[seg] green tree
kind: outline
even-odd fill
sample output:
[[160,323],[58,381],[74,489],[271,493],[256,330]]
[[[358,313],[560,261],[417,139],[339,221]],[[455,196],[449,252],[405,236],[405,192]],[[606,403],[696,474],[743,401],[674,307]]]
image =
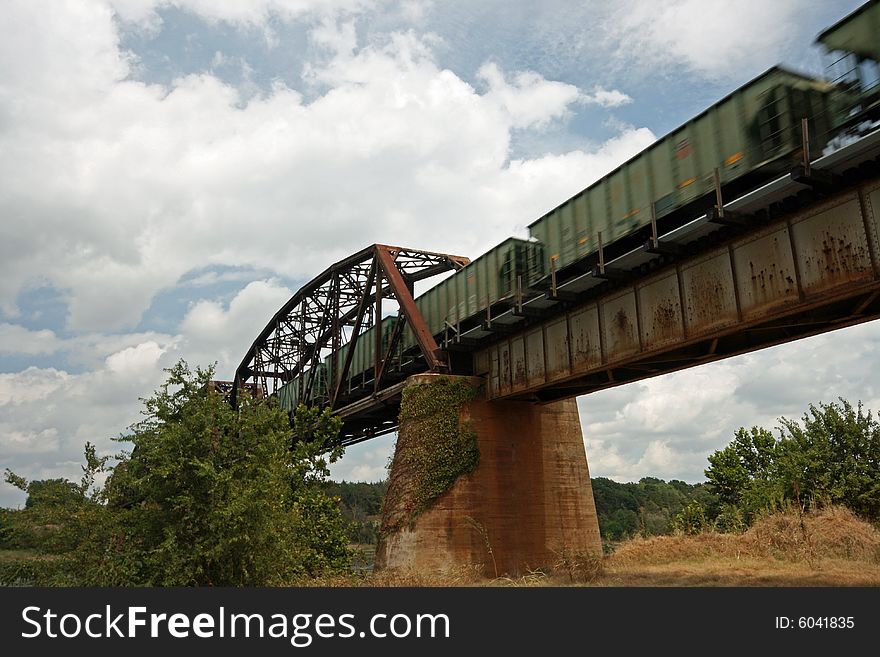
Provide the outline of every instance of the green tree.
[[[293,416],[293,431],[287,413],[272,403],[242,395],[237,411],[208,387],[213,369],[191,371],[183,361],[168,370],[168,379],[154,395],[144,401],[144,419],[132,426],[129,434],[119,438],[134,445],[111,470],[104,487],[83,498],[83,503],[69,513],[64,524],[71,539],[65,556],[76,565],[76,583],[88,585],[211,585],[240,586],[284,584],[302,576],[349,567],[345,525],[338,510],[338,501],[319,490],[330,463],[341,455],[341,448],[334,447],[341,422],[328,412],[300,407]],[[87,450],[82,490],[90,489],[97,474],[106,469],[104,461],[98,458]]]
[[707,478],[724,505],[724,516],[735,519],[738,511],[747,522],[758,512],[789,500],[805,507],[818,503],[836,503],[845,505],[865,517],[874,520],[880,518],[880,425],[859,403],[856,408],[841,398],[839,403],[811,405],[800,422],[781,418],[778,439],[763,428],[740,429],[731,444],[709,456],[710,467],[706,471]]
[[704,507],[700,502],[693,500],[686,506],[682,510],[673,520],[673,529],[681,533],[691,535],[700,533],[709,526]]
[[328,481],[323,484],[323,488],[329,495],[339,497],[341,502],[341,509],[343,516],[349,523],[349,539],[352,543],[365,544],[375,544],[379,538],[377,533],[383,498],[387,487],[387,481],[371,483],[366,482]]
[[743,510],[750,515],[777,502],[781,496],[775,471],[778,456],[781,450],[779,443],[772,433],[762,428],[754,427],[750,430],[741,427],[736,433],[734,440],[724,448],[715,452],[708,457],[710,466],[705,472],[708,480],[719,497],[722,504],[733,505]]
[[35,506],[49,506],[62,507],[81,502],[83,496],[80,486],[64,478],[57,479],[35,480],[30,482],[26,487],[28,494],[25,504],[25,508],[31,508]]
[[77,519],[90,514],[96,506],[99,492],[94,490],[95,475],[104,469],[107,458],[97,456],[94,445],[87,443],[84,450],[85,464],[82,468],[83,476],[79,484],[63,479],[36,480],[30,481],[6,469],[4,480],[29,494],[24,508],[10,515],[6,538],[8,543],[20,548],[36,549],[43,553],[62,554],[75,548],[80,540],[80,530]]
[[675,520],[691,503],[696,503],[702,508],[707,520],[713,518],[719,507],[718,496],[704,484],[691,485],[679,480],[665,481],[652,477],[644,477],[639,482],[619,483],[606,478],[599,477],[592,479],[592,488],[598,516],[600,532],[604,540],[615,541],[624,539],[640,533],[645,536],[667,534],[676,529]]
[[809,504],[815,501],[844,504],[862,516],[873,519],[880,518],[880,426],[870,412],[865,412],[860,401],[855,409],[847,400],[839,399],[840,403],[812,405],[802,419],[803,424],[782,417],[781,424],[783,450],[780,456],[777,471],[787,497]]

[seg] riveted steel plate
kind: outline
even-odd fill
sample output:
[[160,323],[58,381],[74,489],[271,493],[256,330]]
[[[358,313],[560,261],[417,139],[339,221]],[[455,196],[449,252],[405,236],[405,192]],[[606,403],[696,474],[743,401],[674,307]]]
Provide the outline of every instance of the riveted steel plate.
[[606,362],[615,362],[639,352],[638,325],[635,296],[634,290],[628,290],[622,294],[612,298],[601,304],[602,331]]
[[494,346],[489,349],[490,370],[489,379],[489,387],[488,394],[489,398],[496,398],[500,393],[500,367],[498,347]]
[[558,321],[547,324],[545,330],[545,346],[547,377],[547,381],[555,381],[570,374],[569,340],[567,319],[564,317]]
[[517,336],[511,340],[512,376],[512,389],[514,392],[525,389],[528,385],[526,373],[527,367],[525,349],[525,342],[523,336]]
[[640,331],[642,335],[642,346],[646,352],[681,340],[684,336],[677,271],[673,270],[667,274],[637,286]]
[[871,280],[874,274],[858,196],[854,195],[846,202],[824,207],[792,222],[791,230],[801,278],[802,289],[806,295],[820,294],[844,284]]
[[571,314],[569,318],[572,372],[581,372],[601,365],[602,360],[598,306],[592,305],[580,311]]
[[750,319],[798,302],[799,298],[794,261],[792,254],[788,230],[786,226],[775,226],[770,229],[761,232],[756,236],[737,242],[733,247],[736,282],[742,311],[744,319]]
[[543,332],[541,328],[526,334],[527,375],[529,387],[545,382],[545,367],[543,337]]
[[508,341],[504,341],[499,344],[500,375],[499,382],[499,391],[502,396],[511,392],[511,377],[512,373],[511,363],[510,344]]
[[875,271],[880,275],[880,186],[865,194],[865,207],[868,230],[869,230],[869,241],[873,251]]
[[738,319],[734,282],[729,250],[726,248],[716,251],[693,263],[682,266],[681,273],[685,322],[689,336],[700,335],[712,330],[735,324]]

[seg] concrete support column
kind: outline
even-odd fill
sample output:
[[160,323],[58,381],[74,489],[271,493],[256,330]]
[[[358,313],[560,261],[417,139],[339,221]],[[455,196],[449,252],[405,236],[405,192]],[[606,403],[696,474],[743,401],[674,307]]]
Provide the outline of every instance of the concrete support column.
[[[601,555],[601,541],[577,407],[574,399],[543,405],[510,401],[487,401],[480,397],[462,407],[459,420],[476,434],[481,458],[475,471],[458,477],[452,487],[416,518],[414,524],[380,538],[376,556],[376,568],[405,568],[423,573],[451,571],[467,565],[481,565],[485,576],[520,575],[531,569],[551,568],[565,555]],[[399,435],[389,483],[388,500],[395,500],[398,505],[407,503],[406,491],[413,489],[407,473],[399,471],[397,455],[410,439],[404,426]],[[422,385],[432,382],[437,375],[414,375],[407,385]],[[483,379],[471,378],[472,385],[481,385]],[[386,507],[385,516],[398,510]]]

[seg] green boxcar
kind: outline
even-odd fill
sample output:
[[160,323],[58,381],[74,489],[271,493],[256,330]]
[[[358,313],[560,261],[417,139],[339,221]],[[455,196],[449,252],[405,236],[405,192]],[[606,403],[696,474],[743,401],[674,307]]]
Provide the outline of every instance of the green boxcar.
[[880,61],[880,0],[872,0],[863,5],[847,16],[822,32],[817,38],[817,42],[821,44],[829,51],[836,51],[850,53],[862,60]]
[[871,0],[820,34],[816,40],[832,57],[829,69],[831,77],[838,83],[836,101],[842,111],[838,112],[836,126],[847,129],[856,127],[863,122],[880,121],[880,0]]
[[[366,380],[366,375],[374,366],[374,360],[376,327],[370,327],[360,335],[356,343],[349,370],[348,378],[353,387],[359,385]],[[396,320],[396,316],[387,316],[382,321],[382,357],[387,349]],[[336,364],[337,374],[336,381],[341,374],[349,345],[343,345],[339,351]],[[332,355],[328,355],[323,361],[328,373],[331,369]]]
[[[456,291],[457,296],[453,304],[451,299],[447,299],[447,311],[443,317],[428,316],[427,321],[433,333],[442,329],[444,318],[454,324],[486,311],[487,306],[512,297],[516,292],[520,278],[524,289],[543,273],[542,245],[534,242],[517,238],[509,238],[476,259],[455,274],[438,285]],[[421,297],[415,301],[420,304]]]
[[[348,379],[353,387],[357,386],[368,379],[372,379],[372,369],[374,365],[375,337],[375,327],[371,327],[361,334],[356,344],[349,371]],[[341,347],[337,354],[336,365],[336,375],[331,379],[329,375],[333,368],[332,354],[328,354],[318,366],[317,379],[313,385],[311,401],[323,401],[329,398],[331,385],[335,385],[341,375],[349,345],[347,344]],[[311,370],[307,369],[298,377],[283,385],[277,393],[280,406],[291,412],[295,409],[300,389],[304,388],[311,374]],[[382,319],[383,334],[382,338],[383,354],[390,341],[392,331],[397,318],[393,315]]]
[[[494,304],[515,296],[519,279],[524,289],[546,273],[544,269],[543,245],[533,241],[511,237],[417,297],[415,303],[433,336],[443,337],[447,321],[452,327],[480,313],[485,313],[487,304]],[[371,377],[374,364],[375,328],[371,327],[358,338],[348,375],[352,386],[359,385],[367,376]],[[400,352],[417,349],[416,339],[410,327],[405,326],[401,340]],[[383,349],[387,349],[396,318],[392,316],[382,320],[382,335]],[[341,373],[348,344],[340,349],[336,364],[337,372]],[[331,355],[327,355],[323,364],[328,373],[332,368]]]
[[[300,389],[305,386],[312,374],[311,370],[306,370],[296,378],[288,382],[279,388],[277,395],[278,401],[280,406],[289,412],[293,412],[295,409],[299,400],[300,393]],[[329,390],[328,365],[324,362],[318,363],[315,376],[317,377],[313,386],[313,392],[312,399],[323,400],[327,398]]]
[[[543,266],[543,245],[532,241],[511,237],[476,259],[454,274],[416,298],[415,302],[433,335],[440,336],[444,334],[447,322],[453,327],[466,320],[486,311],[487,306],[514,297],[520,278],[524,289],[545,273]],[[412,349],[417,346],[413,332],[407,326],[403,338],[403,349]]]
[[289,412],[293,412],[297,406],[299,385],[299,377],[285,384],[279,388],[277,395],[280,406]]
[[771,176],[792,163],[801,146],[801,117],[809,118],[812,143],[818,153],[830,134],[833,109],[830,98],[832,85],[776,66],[726,97],[530,225],[530,235],[545,245],[545,258],[555,260],[558,269],[597,251],[600,231],[603,243],[608,244],[650,223],[652,206],[657,217],[661,218],[698,199],[709,198],[714,191],[714,169],[718,168],[722,184],[727,184],[747,174]]

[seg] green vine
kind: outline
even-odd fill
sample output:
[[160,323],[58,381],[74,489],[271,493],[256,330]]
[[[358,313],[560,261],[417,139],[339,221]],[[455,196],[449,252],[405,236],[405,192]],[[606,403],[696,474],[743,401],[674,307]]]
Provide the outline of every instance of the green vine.
[[463,405],[476,397],[477,390],[466,381],[447,377],[440,377],[431,383],[409,386],[403,392],[399,417],[400,434],[405,440],[398,439],[393,462],[392,476],[386,496],[381,532],[385,534],[396,532],[405,525],[412,526],[416,518],[449,489],[460,475],[472,472],[478,465],[480,456],[475,433],[460,422],[460,412]]

